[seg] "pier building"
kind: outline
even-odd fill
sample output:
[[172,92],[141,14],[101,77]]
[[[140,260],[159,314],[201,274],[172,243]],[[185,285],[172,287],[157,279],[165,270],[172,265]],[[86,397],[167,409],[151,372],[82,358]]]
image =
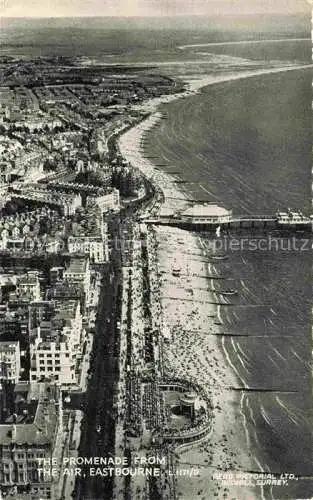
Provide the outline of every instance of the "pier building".
[[217,229],[228,230],[248,230],[250,229],[267,230],[298,231],[307,231],[312,232],[313,226],[313,215],[307,216],[298,210],[287,209],[286,211],[278,211],[272,215],[268,214],[246,215],[234,215],[232,210],[223,207],[216,204],[206,203],[195,203],[183,211],[161,214],[148,218],[144,218],[145,223],[149,224],[173,226],[188,230],[198,230],[202,231],[207,230],[211,230],[216,231]]
[[201,204],[196,204],[190,207],[178,216],[184,223],[189,224],[195,225],[202,224],[223,224],[231,222],[232,218],[232,211],[218,205],[214,204],[206,203]]

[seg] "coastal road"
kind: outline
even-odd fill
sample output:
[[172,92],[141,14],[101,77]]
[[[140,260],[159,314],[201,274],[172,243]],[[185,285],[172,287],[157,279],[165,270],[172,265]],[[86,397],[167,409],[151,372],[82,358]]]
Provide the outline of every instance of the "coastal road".
[[[107,457],[114,451],[115,431],[115,420],[113,410],[114,395],[118,374],[118,336],[117,322],[120,314],[121,284],[121,277],[120,273],[121,257],[118,244],[112,250],[110,265],[104,272],[101,288],[93,351],[90,366],[90,377],[87,394],[87,400],[82,428],[81,441],[78,456],[83,457]],[[113,482],[111,478],[89,477],[89,465],[83,472],[86,477],[77,478],[74,498],[88,500],[107,498],[111,498]],[[118,222],[113,220],[110,224],[111,234],[118,231]]]
[[[129,243],[132,238],[132,215],[141,208],[146,206],[155,194],[151,185],[145,181],[147,195],[142,199],[131,203],[108,222],[108,229],[111,242],[110,265],[103,271],[95,333],[89,373],[90,375],[87,392],[85,412],[81,431],[81,440],[77,456],[84,457],[108,457],[115,452],[115,420],[114,397],[119,375],[119,321],[121,316],[122,300],[122,266],[127,264]],[[86,466],[82,478],[77,478],[73,495],[76,500],[108,499],[112,497],[113,483],[113,478],[89,477],[89,466]],[[109,145],[110,152],[116,148],[113,139]]]
[[[114,406],[116,386],[119,375],[119,323],[121,315],[122,299],[122,275],[121,270],[123,265],[128,265],[129,244],[132,239],[132,211],[140,206],[135,204],[122,212],[120,217],[116,216],[109,223],[109,232],[111,240],[111,248],[110,263],[103,273],[94,341],[89,373],[90,377],[88,385],[85,412],[82,427],[81,441],[78,453],[78,457],[109,457],[114,454],[115,444],[115,410]],[[75,487],[74,498],[80,500],[108,499],[112,497],[113,478],[104,478],[100,476],[90,477],[89,471],[91,466],[87,465],[83,470],[82,478],[77,478]],[[152,197],[152,192],[148,190],[148,198]]]

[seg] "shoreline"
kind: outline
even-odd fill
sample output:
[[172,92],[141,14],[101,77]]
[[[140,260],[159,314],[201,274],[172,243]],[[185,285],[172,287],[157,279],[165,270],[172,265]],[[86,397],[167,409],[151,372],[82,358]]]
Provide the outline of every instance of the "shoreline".
[[[263,498],[262,487],[247,486],[244,490],[238,486],[232,486],[223,490],[220,480],[213,477],[213,471],[227,472],[264,471],[257,457],[253,455],[244,412],[244,403],[242,394],[230,390],[231,387],[241,387],[242,383],[227,360],[222,335],[213,335],[222,332],[218,320],[219,307],[214,304],[214,292],[209,290],[210,281],[206,259],[206,253],[199,236],[180,229],[153,226],[153,231],[157,246],[157,259],[159,280],[159,289],[162,314],[163,331],[170,340],[165,350],[164,357],[165,373],[199,383],[212,402],[212,429],[208,436],[199,443],[178,452],[177,467],[184,467],[184,464],[206,470],[205,475],[198,477],[196,483],[180,476],[176,483],[181,498],[187,500],[196,495],[198,491],[208,491],[217,498],[247,498],[252,499]],[[147,103],[143,108],[151,113],[148,118],[132,128],[119,138],[119,148],[123,157],[138,168],[153,183],[157,185],[164,195],[164,203],[155,209],[161,211],[173,211],[178,208],[183,209],[190,201],[185,193],[175,185],[172,175],[159,171],[146,155],[142,144],[147,131],[158,124],[164,115],[158,110],[159,106],[196,93],[208,85],[285,71],[282,67],[280,70],[266,70],[224,75],[212,75],[189,83],[189,90],[179,94],[158,98]],[[174,278],[171,269],[178,261],[183,270],[182,275]]]

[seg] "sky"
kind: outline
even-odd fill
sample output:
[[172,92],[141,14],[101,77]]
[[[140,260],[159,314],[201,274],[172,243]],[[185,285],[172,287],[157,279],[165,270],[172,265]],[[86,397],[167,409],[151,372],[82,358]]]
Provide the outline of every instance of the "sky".
[[304,0],[0,0],[0,16],[5,17],[49,17],[118,16],[155,16],[196,15],[241,14],[268,13],[284,13],[309,12],[308,1]]

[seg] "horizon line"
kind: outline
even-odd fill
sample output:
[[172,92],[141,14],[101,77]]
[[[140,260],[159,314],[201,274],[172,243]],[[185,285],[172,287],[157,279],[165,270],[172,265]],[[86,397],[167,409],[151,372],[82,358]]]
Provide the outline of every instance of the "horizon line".
[[1,14],[0,19],[82,19],[87,18],[100,19],[104,18],[127,19],[157,18],[179,18],[202,17],[200,18],[209,17],[222,17],[229,16],[233,17],[254,16],[261,16],[282,15],[291,16],[303,14],[308,14],[311,12],[309,8],[308,11],[284,12],[279,11],[275,12],[260,12],[240,13],[240,14],[228,12],[224,13],[200,14],[170,14],[148,15],[105,15],[68,15],[40,16],[9,16]]

